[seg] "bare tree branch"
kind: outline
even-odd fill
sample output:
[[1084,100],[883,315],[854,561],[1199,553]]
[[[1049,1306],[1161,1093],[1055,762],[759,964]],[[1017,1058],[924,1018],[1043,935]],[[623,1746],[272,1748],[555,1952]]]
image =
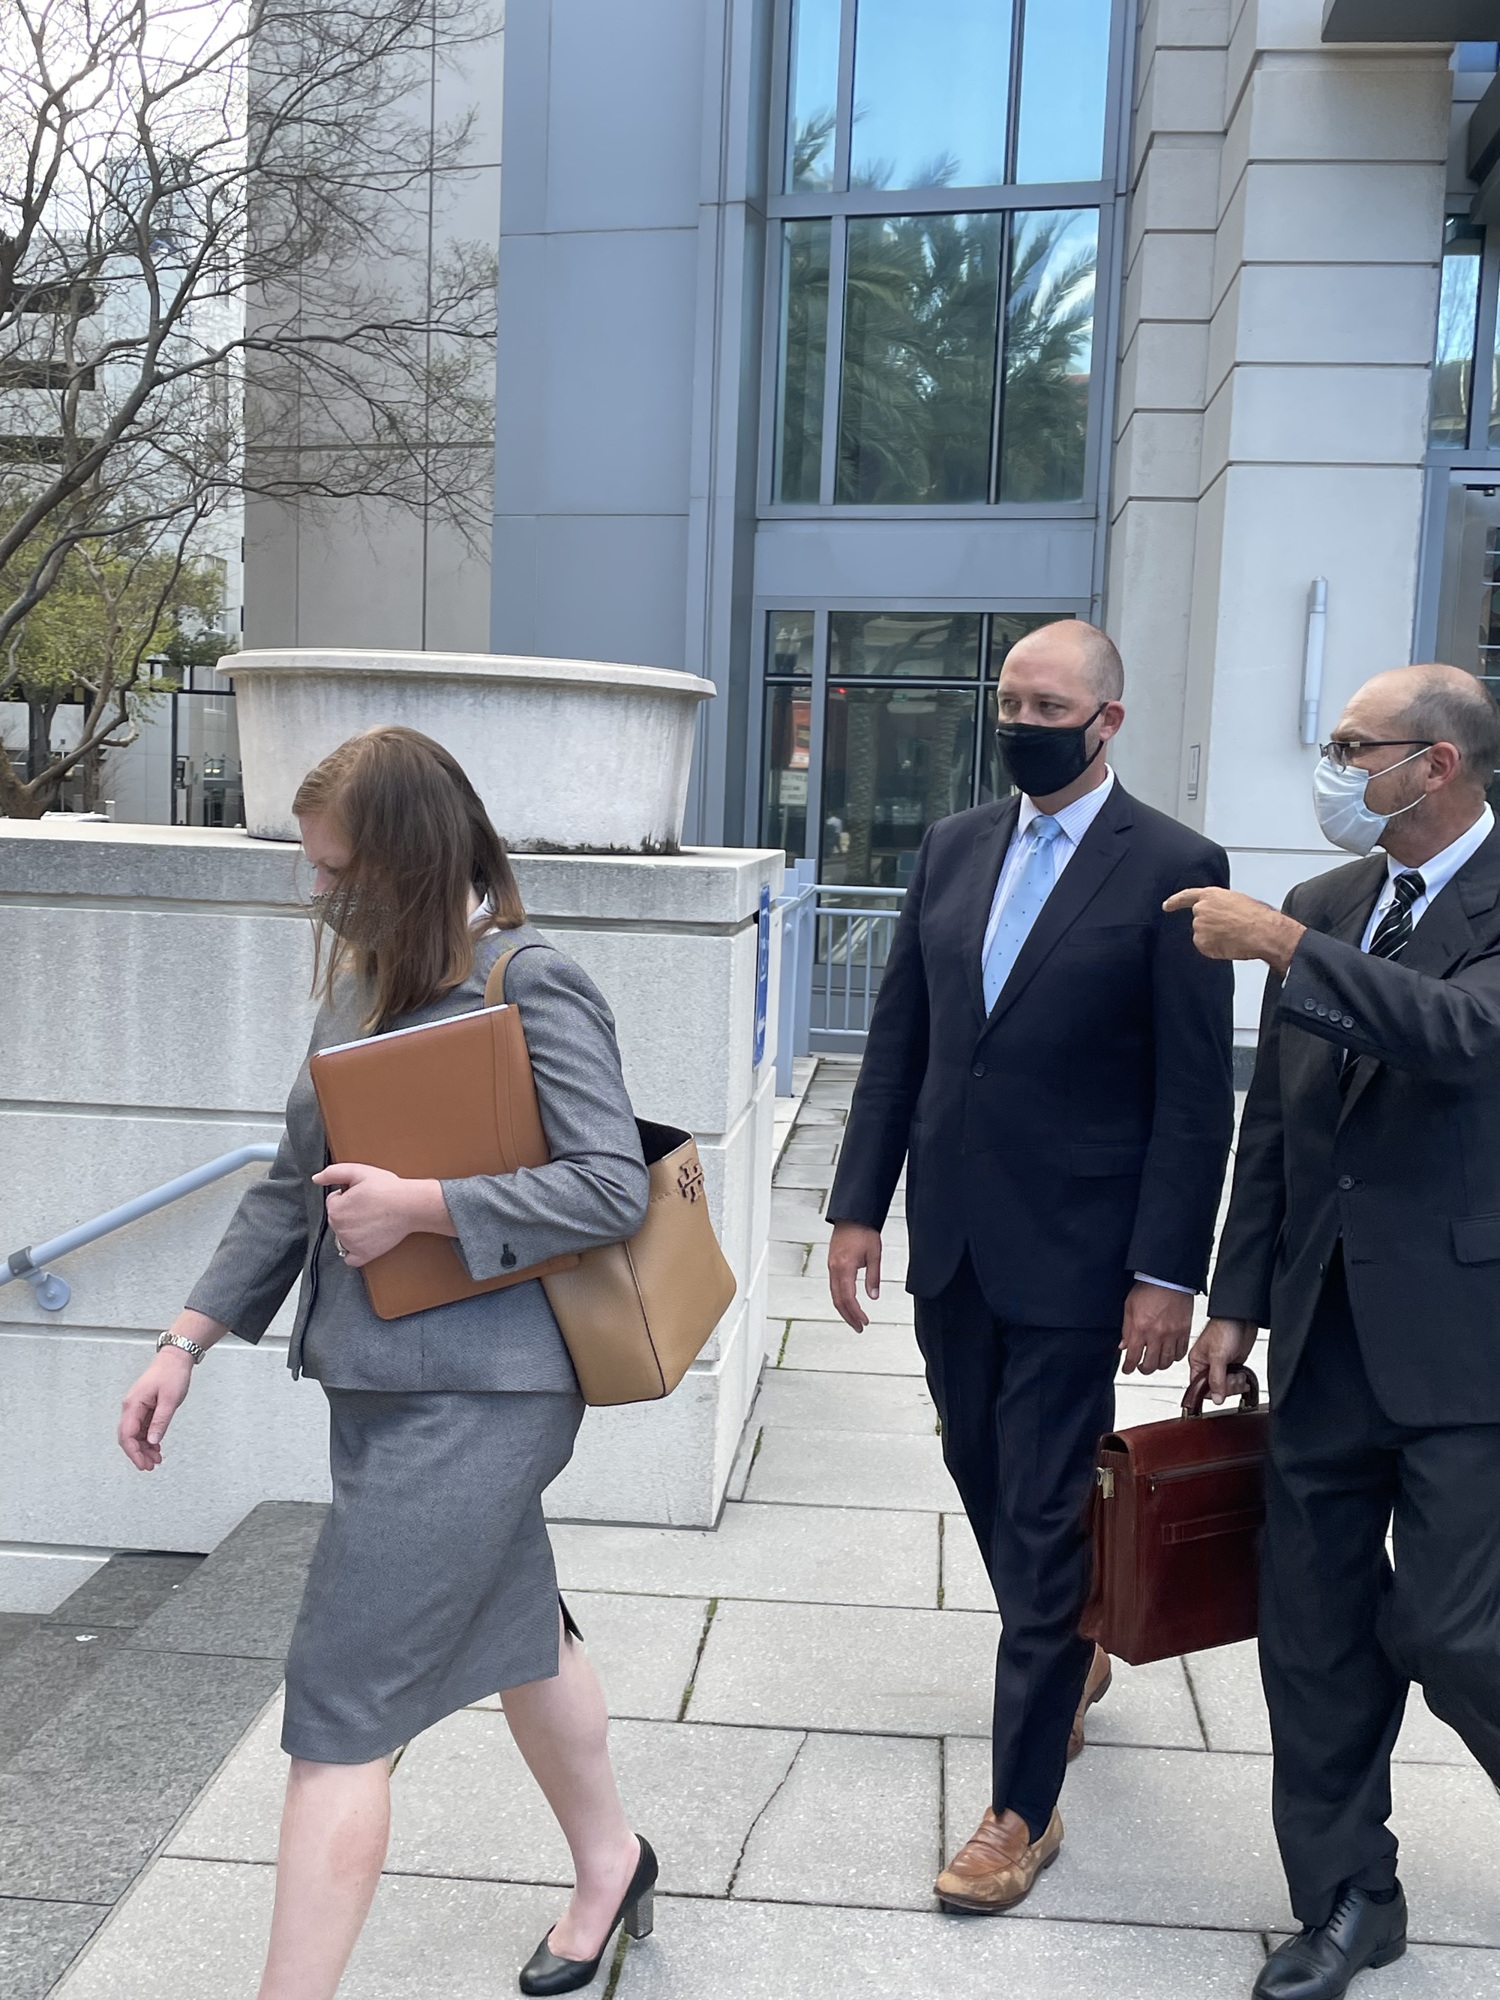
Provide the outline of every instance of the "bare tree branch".
[[[0,34],[0,698],[25,690],[26,627],[77,562],[100,578],[112,553],[165,562],[178,587],[204,525],[246,495],[309,503],[368,499],[438,513],[478,542],[486,523],[488,468],[476,443],[491,434],[495,245],[454,242],[428,278],[429,191],[464,163],[473,117],[431,126],[433,76],[495,30],[484,0],[6,0]],[[122,658],[86,699],[92,754],[130,730],[141,661]],[[51,790],[91,749],[54,759]],[[0,772],[0,810],[15,810],[14,797]]]

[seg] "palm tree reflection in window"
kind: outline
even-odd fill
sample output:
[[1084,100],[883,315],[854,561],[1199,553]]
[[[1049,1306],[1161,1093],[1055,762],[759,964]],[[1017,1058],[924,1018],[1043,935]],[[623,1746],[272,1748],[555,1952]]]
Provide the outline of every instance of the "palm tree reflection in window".
[[1020,502],[1077,500],[1083,496],[1097,259],[1097,213],[1092,211],[1022,213],[1014,218],[1006,320],[998,500]]
[[836,498],[845,502],[896,505],[1078,499],[1083,489],[1097,238],[1095,211],[1024,212],[1009,219],[1013,240],[1005,315],[1001,472],[994,490],[991,477],[1002,252],[1007,218],[1000,212],[849,220]]

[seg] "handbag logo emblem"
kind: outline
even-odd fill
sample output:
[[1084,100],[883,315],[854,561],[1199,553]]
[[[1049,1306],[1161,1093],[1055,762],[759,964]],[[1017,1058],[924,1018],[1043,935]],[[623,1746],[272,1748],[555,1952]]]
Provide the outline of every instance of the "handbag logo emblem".
[[680,1194],[689,1202],[696,1203],[702,1193],[704,1177],[701,1165],[698,1161],[684,1162],[679,1169],[677,1180]]

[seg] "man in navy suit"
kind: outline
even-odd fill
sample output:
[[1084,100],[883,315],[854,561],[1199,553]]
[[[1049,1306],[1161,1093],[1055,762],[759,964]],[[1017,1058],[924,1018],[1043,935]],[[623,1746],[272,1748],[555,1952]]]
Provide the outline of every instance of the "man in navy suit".
[[1108,1684],[1108,1660],[1077,1634],[1088,1582],[1085,1516],[1099,1435],[1112,1427],[1114,1372],[1168,1368],[1187,1351],[1194,1293],[1204,1285],[1232,1123],[1230,970],[1194,952],[1190,922],[1161,908],[1182,887],[1228,884],[1227,858],[1218,846],[1128,796],[1104,758],[1124,719],[1121,658],[1104,632],[1067,619],[1028,634],[1007,656],[998,683],[999,743],[1019,795],[938,821],[924,841],[881,986],[829,1205],[829,1277],[836,1310],[857,1330],[868,1323],[856,1287],[878,1296],[882,1227],[905,1159],[910,1250],[907,1282],[945,1453],[995,1590],[1004,1629],[996,1668],[992,1801],[977,1832],[936,1880],[943,1906],[991,1913],[1019,1903],[1062,1844],[1057,1805],[1068,1757],[1082,1747],[1082,1715]]

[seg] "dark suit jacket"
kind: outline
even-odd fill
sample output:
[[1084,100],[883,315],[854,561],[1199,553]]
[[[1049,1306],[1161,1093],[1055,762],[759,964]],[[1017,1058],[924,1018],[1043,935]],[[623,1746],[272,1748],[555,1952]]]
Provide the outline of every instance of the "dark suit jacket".
[[827,1214],[881,1228],[908,1153],[909,1291],[932,1298],[951,1280],[967,1246],[991,1309],[1016,1323],[1085,1327],[1117,1324],[1135,1270],[1197,1289],[1204,1283],[1232,1121],[1230,968],[1196,954],[1187,915],[1164,916],[1162,901],[1180,886],[1228,883],[1227,858],[1218,846],[1131,798],[1117,782],[1043,908],[988,1019],[984,1016],[981,951],[995,887],[1019,817],[1016,798],[940,820],[924,841],[880,989]]
[[[1498,829],[1430,904],[1399,961],[1371,959],[1358,946],[1387,870],[1384,854],[1330,872],[1293,889],[1284,908],[1308,927],[1284,980],[1268,978],[1257,1062],[1239,1138],[1233,1193],[1212,1286],[1211,1311],[1271,1326],[1272,1396],[1284,1393],[1297,1365],[1328,1264],[1339,1238],[1362,1352],[1377,1396],[1390,1418],[1418,1426],[1500,1421],[1500,834]],[[1361,1056],[1345,1096],[1336,1086],[1341,1048]]]

